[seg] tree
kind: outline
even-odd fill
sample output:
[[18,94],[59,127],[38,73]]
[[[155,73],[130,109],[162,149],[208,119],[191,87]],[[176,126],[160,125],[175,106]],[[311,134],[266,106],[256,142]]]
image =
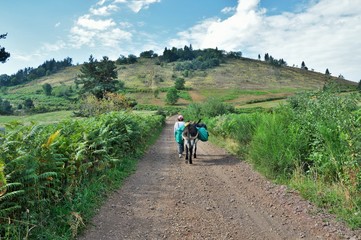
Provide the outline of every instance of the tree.
[[23,104],[26,110],[27,109],[31,109],[35,107],[33,101],[29,98],[25,100]]
[[172,88],[168,90],[166,97],[166,103],[172,105],[173,105],[178,101],[179,97],[177,90],[174,88]]
[[51,96],[52,90],[52,86],[48,83],[46,83],[42,85],[42,87],[44,91],[45,95],[50,96]]
[[120,57],[116,60],[116,64],[120,65],[125,64],[127,64],[127,59],[124,55],[120,55]]
[[105,56],[103,58],[100,62],[94,59],[92,55],[91,55],[88,63],[84,63],[84,64],[80,70],[81,74],[76,81],[76,85],[82,85],[80,91],[81,96],[87,94],[85,93],[90,93],[94,95],[97,99],[102,99],[107,92],[115,92],[123,87],[123,83],[117,80],[117,73],[115,63]]
[[133,64],[137,62],[137,57],[135,55],[131,54],[129,55],[128,56],[128,61],[127,59],[128,64]]
[[185,85],[185,81],[184,78],[182,78],[178,77],[175,82],[175,89],[179,90],[183,90],[185,88],[184,83]]
[[145,51],[141,53],[140,52],[140,57],[145,58],[152,58],[157,56],[157,54],[155,54],[153,50],[148,50],[150,51]]
[[325,75],[330,76],[331,74],[328,69],[328,67],[325,72]]
[[269,54],[267,52],[264,57],[264,61],[267,61],[265,62],[269,61],[270,57],[269,59]]
[[301,69],[308,70],[308,69],[305,63],[304,62],[303,60],[301,64]]
[[4,114],[9,115],[7,114],[12,114],[13,112],[12,106],[8,100],[3,101],[0,97],[0,114]]
[[[10,53],[6,52],[4,47],[3,46],[2,48],[0,44],[0,60],[1,63],[5,63],[8,58],[10,57]],[[7,35],[8,34],[0,34],[0,39],[5,39]]]
[[358,84],[357,88],[359,91],[360,93],[361,91],[361,79]]

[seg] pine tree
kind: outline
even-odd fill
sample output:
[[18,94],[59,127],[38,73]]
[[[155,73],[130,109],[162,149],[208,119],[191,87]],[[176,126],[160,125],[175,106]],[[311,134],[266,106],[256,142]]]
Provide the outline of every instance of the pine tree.
[[266,53],[264,57],[264,61],[267,61],[265,62],[269,61],[270,58],[268,53]]
[[88,63],[84,63],[81,69],[81,74],[76,81],[76,85],[82,85],[80,90],[80,94],[83,95],[87,93],[93,94],[96,98],[101,99],[104,97],[107,92],[115,92],[123,87],[123,83],[117,80],[117,73],[115,63],[107,57],[103,57],[103,59],[99,62],[92,57],[94,56],[91,55]]

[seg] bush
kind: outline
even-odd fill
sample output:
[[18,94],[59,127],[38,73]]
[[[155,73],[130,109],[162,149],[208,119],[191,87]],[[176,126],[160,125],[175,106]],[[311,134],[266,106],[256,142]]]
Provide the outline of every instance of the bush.
[[215,117],[221,115],[230,113],[234,113],[235,111],[234,107],[228,104],[222,102],[214,98],[209,98],[203,103],[191,103],[185,111],[184,116],[185,114],[187,119],[200,119],[208,117]]
[[166,97],[166,99],[165,99],[167,104],[172,105],[173,105],[178,101],[179,97],[177,90],[178,89],[172,88],[168,90]]
[[82,99],[80,105],[79,112],[73,112],[77,116],[84,116],[82,117],[96,116],[105,113],[115,111],[126,110],[124,109],[133,108],[137,104],[135,100],[125,97],[125,95],[113,93],[106,93],[103,99],[99,99],[92,95],[88,95]]
[[[99,181],[99,176],[104,180],[109,172],[115,169],[124,172],[124,162],[128,155],[138,155],[155,129],[161,129],[165,117],[159,116],[150,116],[142,117],[125,113],[117,113],[113,112],[93,118],[82,120],[70,120],[47,126],[34,125],[28,126],[20,126],[15,123],[9,127],[0,147],[0,179],[2,175],[7,176],[5,186],[0,186],[0,237],[7,239],[21,239],[25,238],[34,239],[42,235],[44,239],[52,239],[56,238],[69,239],[76,234],[77,227],[72,229],[76,224],[71,224],[72,214],[76,214],[80,220],[84,217],[80,211],[83,199],[88,196],[81,194],[90,183]],[[61,206],[63,212],[59,212]],[[46,230],[49,226],[51,230]]]

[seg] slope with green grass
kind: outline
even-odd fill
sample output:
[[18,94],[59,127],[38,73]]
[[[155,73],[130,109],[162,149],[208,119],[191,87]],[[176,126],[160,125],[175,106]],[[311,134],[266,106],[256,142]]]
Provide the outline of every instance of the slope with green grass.
[[[327,76],[321,73],[301,69],[293,67],[277,67],[263,61],[244,58],[238,59],[228,59],[218,67],[206,70],[184,71],[176,71],[174,68],[177,63],[161,63],[158,58],[151,59],[143,58],[138,58],[138,62],[134,64],[124,65],[117,65],[118,69],[118,79],[125,83],[126,95],[135,99],[140,104],[148,104],[160,106],[164,106],[165,91],[169,88],[174,86],[176,78],[181,77],[185,79],[185,85],[187,93],[183,93],[178,103],[180,106],[185,105],[191,102],[201,102],[210,97],[216,97],[221,101],[228,102],[237,107],[248,107],[247,105],[261,102],[276,101],[294,94],[296,92],[307,90],[317,90],[321,88],[328,82],[334,82],[340,85],[344,88],[350,88],[355,89],[357,83],[334,77]],[[74,81],[80,72],[81,65],[69,67],[55,74],[41,78],[25,85],[13,87],[7,90],[6,94],[0,92],[0,97],[18,103],[17,99],[23,99],[25,95],[36,100],[35,104],[45,104],[53,101],[61,103],[59,99],[42,98],[38,95],[45,95],[42,91],[42,85],[48,83],[52,85],[54,90],[66,86],[71,86],[75,89]],[[159,95],[155,96],[154,91],[160,90]]]

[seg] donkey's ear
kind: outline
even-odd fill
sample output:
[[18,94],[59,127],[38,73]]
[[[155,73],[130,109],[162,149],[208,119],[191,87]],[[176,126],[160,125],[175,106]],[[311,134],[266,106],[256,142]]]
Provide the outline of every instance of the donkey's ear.
[[198,125],[201,121],[201,120],[200,118],[197,123]]

